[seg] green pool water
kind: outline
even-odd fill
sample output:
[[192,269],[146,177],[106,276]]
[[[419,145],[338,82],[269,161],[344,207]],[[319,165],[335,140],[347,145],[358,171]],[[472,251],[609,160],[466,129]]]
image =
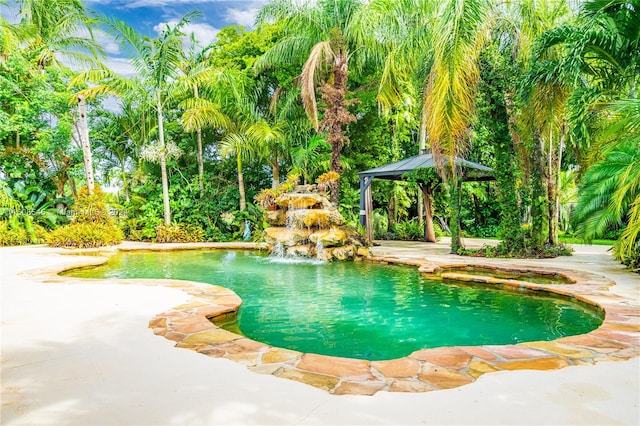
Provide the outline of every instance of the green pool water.
[[107,265],[69,272],[73,276],[99,278],[168,278],[192,280],[225,286],[236,292],[244,300],[238,316],[222,326],[256,340],[275,346],[319,354],[374,360],[398,358],[424,348],[460,345],[508,344],[526,341],[551,340],[568,335],[583,334],[599,326],[603,320],[601,312],[587,306],[556,297],[510,292],[477,286],[446,284],[437,281],[423,280],[415,268],[351,262],[319,263],[284,263],[250,251],[215,251],[143,252],[119,254],[111,258]]

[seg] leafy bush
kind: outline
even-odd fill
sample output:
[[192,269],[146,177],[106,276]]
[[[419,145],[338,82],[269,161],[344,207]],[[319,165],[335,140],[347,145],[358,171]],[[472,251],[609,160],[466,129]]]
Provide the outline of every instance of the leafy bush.
[[124,238],[122,231],[111,223],[72,223],[72,224],[64,226],[50,232],[48,236],[48,242],[50,246],[57,247],[68,247],[87,248],[102,247],[102,246],[119,244]]
[[161,224],[156,229],[156,242],[163,243],[176,243],[197,242],[201,242],[205,241],[204,234],[205,234],[203,229],[195,225],[185,224],[175,224],[171,225]]
[[526,247],[519,251],[507,250],[509,249],[501,242],[496,246],[483,245],[480,249],[462,249],[457,251],[459,255],[475,257],[500,258],[554,258],[560,256],[570,256],[574,250],[569,246],[562,244],[555,246],[546,245],[542,248],[539,249],[530,247]]
[[117,244],[121,242],[124,237],[123,233],[115,224],[109,213],[104,199],[104,195],[97,185],[93,195],[89,195],[86,187],[80,190],[74,208],[73,223],[59,228],[51,232],[48,237],[49,245],[57,247],[67,247],[90,248]]
[[[29,204],[30,209],[25,208],[21,201],[15,198],[16,192],[11,190],[4,182],[0,182],[0,246],[31,244],[39,244],[44,241],[47,233],[46,229],[40,224],[38,219],[45,214],[55,216],[43,209],[33,211],[34,203]],[[44,194],[40,194],[37,201],[39,205],[45,205],[40,202],[44,199]],[[52,223],[55,225],[55,218]],[[47,221],[42,221],[42,223],[47,223]]]
[[481,238],[496,237],[500,231],[500,226],[496,224],[490,224],[481,226],[474,224],[467,226],[465,230],[465,235],[470,237],[477,238]]
[[613,246],[613,253],[615,258],[621,261],[624,265],[638,273],[640,273],[640,242],[636,242],[632,250],[624,256],[621,256],[621,251],[620,249],[621,243],[619,239]]
[[124,233],[127,239],[133,241],[150,241],[156,238],[157,234],[156,228],[162,221],[159,217],[146,218],[142,218],[131,218],[124,221],[121,226]]

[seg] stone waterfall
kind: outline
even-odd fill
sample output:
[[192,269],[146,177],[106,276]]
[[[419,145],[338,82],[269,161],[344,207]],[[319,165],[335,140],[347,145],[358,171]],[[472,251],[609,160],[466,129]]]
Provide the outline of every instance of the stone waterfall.
[[265,239],[273,255],[288,257],[302,257],[328,261],[333,260],[357,260],[370,255],[369,250],[362,236],[354,229],[344,225],[344,219],[337,209],[330,202],[324,194],[317,191],[316,185],[301,185],[296,187],[290,192],[279,195],[275,200],[274,209],[265,211],[265,221],[271,226],[265,230]]

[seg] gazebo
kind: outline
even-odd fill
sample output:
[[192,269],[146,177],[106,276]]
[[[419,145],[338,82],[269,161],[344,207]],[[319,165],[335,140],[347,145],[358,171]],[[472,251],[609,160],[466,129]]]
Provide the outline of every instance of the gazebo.
[[[420,154],[400,161],[364,171],[359,173],[360,183],[360,224],[365,227],[368,241],[373,241],[373,234],[371,217],[373,208],[371,190],[371,184],[374,178],[390,180],[404,180],[404,175],[418,169],[436,167],[436,160],[430,152],[424,152]],[[462,170],[462,181],[485,181],[496,180],[492,175],[493,169],[477,163],[454,157],[453,163]],[[425,212],[425,240],[435,242],[435,232],[433,227],[432,206],[431,197],[434,189],[429,184],[419,183],[422,192]]]

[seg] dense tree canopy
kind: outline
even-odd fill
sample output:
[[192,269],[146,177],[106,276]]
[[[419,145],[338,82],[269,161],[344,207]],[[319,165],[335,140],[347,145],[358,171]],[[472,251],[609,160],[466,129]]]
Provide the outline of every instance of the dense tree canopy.
[[[563,234],[591,241],[603,237],[616,240],[615,255],[630,266],[640,266],[640,206],[638,89],[640,70],[640,2],[636,0],[586,0],[577,8],[570,2],[554,0],[505,2],[493,0],[348,0],[307,2],[272,0],[260,10],[255,28],[225,27],[211,45],[201,46],[193,35],[184,34],[185,23],[199,18],[195,11],[151,38],[110,17],[95,17],[81,0],[21,0],[16,24],[0,18],[0,245],[42,241],[46,232],[66,223],[80,187],[86,185],[85,167],[95,168],[97,180],[125,237],[136,240],[224,240],[241,238],[250,225],[252,238],[260,239],[264,225],[254,198],[263,188],[276,188],[292,174],[302,183],[311,183],[328,170],[338,173],[330,195],[350,224],[358,226],[358,172],[417,154],[420,149],[430,149],[440,161],[440,175],[420,172],[401,183],[374,182],[374,227],[377,238],[422,238],[423,228],[418,201],[419,184],[428,183],[439,235],[453,234],[452,251],[464,252],[464,236],[498,237],[502,241],[493,254],[534,256],[558,253]],[[124,77],[106,67],[102,49],[92,37],[97,28],[111,33],[127,52],[137,74]],[[447,159],[455,154],[496,168],[496,183],[464,183]],[[83,166],[82,128],[75,99],[78,94],[88,96],[89,137],[95,165]]]

